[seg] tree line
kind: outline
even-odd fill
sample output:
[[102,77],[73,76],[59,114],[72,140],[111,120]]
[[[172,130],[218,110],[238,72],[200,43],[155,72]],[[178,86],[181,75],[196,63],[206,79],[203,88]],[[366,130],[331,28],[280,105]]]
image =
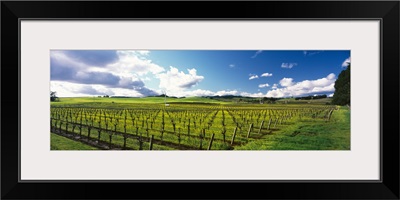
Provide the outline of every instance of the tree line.
[[332,101],[332,104],[339,105],[350,105],[350,64],[349,62],[347,68],[340,73],[337,80],[335,82],[335,87],[334,85],[335,91]]

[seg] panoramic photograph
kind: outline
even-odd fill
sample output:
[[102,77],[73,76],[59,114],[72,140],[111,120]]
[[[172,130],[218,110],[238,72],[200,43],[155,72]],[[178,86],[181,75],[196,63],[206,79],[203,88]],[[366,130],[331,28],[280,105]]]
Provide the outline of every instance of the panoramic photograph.
[[231,151],[260,150],[350,150],[350,114],[351,110],[350,97],[350,76],[351,54],[350,50],[50,50],[50,150],[116,150],[120,151],[153,150]]

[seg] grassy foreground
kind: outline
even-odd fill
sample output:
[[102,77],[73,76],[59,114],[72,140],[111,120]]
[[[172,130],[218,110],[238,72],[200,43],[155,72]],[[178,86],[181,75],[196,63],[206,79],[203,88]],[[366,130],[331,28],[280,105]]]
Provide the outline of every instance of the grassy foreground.
[[237,147],[236,150],[350,150],[350,111],[345,107],[341,107],[341,109],[334,112],[332,119],[333,123],[305,121],[302,121],[288,126],[284,129],[274,134],[265,136],[263,140],[257,140],[249,142],[245,146]]
[[53,150],[98,150],[97,148],[89,146],[79,142],[71,140],[67,138],[51,133],[51,143],[50,149]]

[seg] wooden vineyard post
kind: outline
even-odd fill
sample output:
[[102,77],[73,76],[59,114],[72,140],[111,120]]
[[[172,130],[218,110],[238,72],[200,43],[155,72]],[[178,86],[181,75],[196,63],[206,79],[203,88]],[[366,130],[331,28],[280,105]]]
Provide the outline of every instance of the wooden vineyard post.
[[274,125],[274,129],[275,128],[277,123],[279,119],[280,118],[276,118]]
[[69,124],[68,117],[66,119],[66,133],[68,133],[68,128]]
[[232,137],[231,144],[232,146],[234,144],[234,140],[236,135],[237,129],[239,127],[235,127],[234,132]]
[[72,133],[75,133],[75,130],[74,132],[76,125],[75,120],[72,124]]
[[151,135],[149,147],[149,150],[152,150],[153,149],[153,145],[154,135]]
[[181,130],[180,132],[181,128],[178,128],[178,136],[177,134],[179,146],[181,146]]
[[88,129],[87,141],[91,140],[90,139],[90,135],[92,127],[90,125],[86,128]]
[[79,129],[79,134],[81,138],[82,136],[82,116],[81,114],[80,120]]
[[249,129],[247,134],[247,138],[251,137],[250,136],[251,131],[253,126],[253,124],[250,124]]
[[53,127],[53,131],[56,132],[57,132],[57,125],[59,121],[57,120],[56,119]]
[[90,119],[90,123],[87,124],[88,132],[88,141],[89,141],[91,133],[91,129],[92,130],[94,126],[93,122],[94,124],[94,119],[92,118],[88,118]]
[[[262,120],[258,133],[259,134],[260,134],[264,123],[264,120]],[[270,121],[271,123],[271,120]],[[269,122],[269,124],[270,124],[270,123]],[[269,129],[269,126],[268,127]]]
[[[203,134],[203,132],[201,132],[200,135],[200,143],[199,150],[202,150]],[[203,130],[204,130],[204,129],[203,128]]]
[[223,137],[223,142],[226,143],[226,130],[225,125],[224,127],[221,133],[222,133]]
[[59,132],[61,135],[61,128],[62,124],[63,124],[61,120],[60,119]]
[[112,135],[113,134],[109,133],[109,149],[113,148],[112,147]]
[[163,144],[163,141],[164,129],[162,129],[160,130],[161,134],[160,139],[161,140],[161,144]]
[[188,121],[187,129],[189,138],[190,138],[190,118]]
[[272,121],[272,119],[271,117],[268,124],[268,128],[266,129],[270,130],[270,126]]
[[100,142],[101,132],[101,128],[98,128],[98,136],[97,141]]
[[207,150],[211,150],[212,145],[215,134],[213,132],[210,140],[209,145]]
[[143,150],[143,142],[142,133],[141,131],[139,138],[138,137],[139,146],[139,150]]
[[98,135],[97,142],[99,143],[100,142],[101,132],[101,117],[100,120],[98,122],[98,127],[97,132],[98,130]]
[[126,142],[127,138],[126,127],[126,123],[124,126],[124,142],[123,149],[126,149]]

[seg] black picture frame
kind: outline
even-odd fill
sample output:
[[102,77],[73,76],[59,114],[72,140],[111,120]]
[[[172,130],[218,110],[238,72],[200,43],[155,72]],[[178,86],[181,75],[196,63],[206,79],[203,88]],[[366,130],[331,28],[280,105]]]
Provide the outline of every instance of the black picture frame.
[[[254,1],[250,2],[240,1],[196,1],[176,1],[172,2],[162,1],[68,1],[1,1],[1,88],[2,94],[1,103],[2,107],[1,124],[1,199],[8,199],[134,199],[252,199],[256,198],[261,199],[399,199],[399,54],[399,1]],[[381,19],[381,60],[381,143],[382,149],[381,160],[382,180],[378,182],[361,181],[353,182],[336,182],[300,181],[296,182],[278,181],[269,182],[257,181],[169,181],[123,182],[68,181],[58,182],[19,182],[19,142],[18,133],[21,129],[19,121],[21,112],[20,101],[20,95],[19,64],[19,25],[20,19],[156,19],[184,19],[281,19],[335,19],[339,20],[358,19]],[[153,7],[162,8],[162,12],[151,12]]]

